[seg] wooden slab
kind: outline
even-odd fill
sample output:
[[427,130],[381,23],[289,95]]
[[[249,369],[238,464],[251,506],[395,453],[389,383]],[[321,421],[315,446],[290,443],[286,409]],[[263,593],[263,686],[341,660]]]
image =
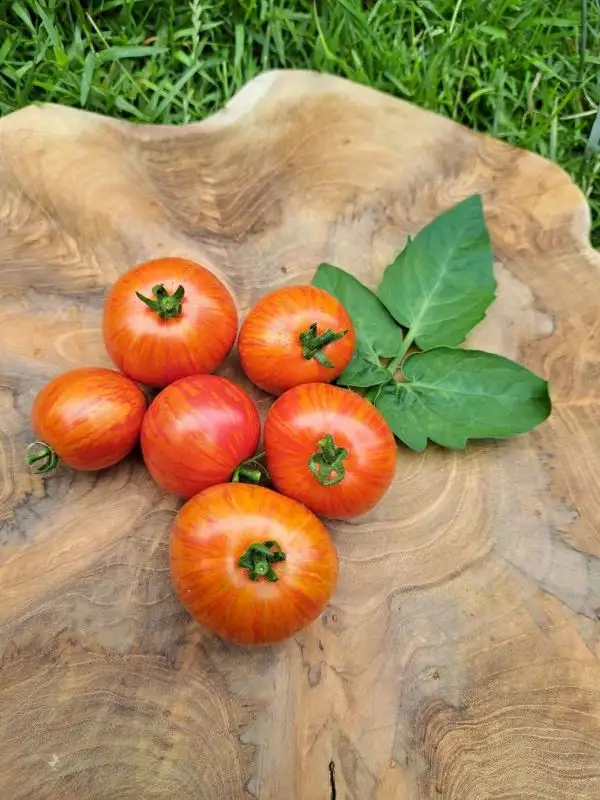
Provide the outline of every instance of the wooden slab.
[[[204,123],[182,127],[135,126],[56,106],[31,107],[0,120],[0,394],[1,640],[0,797],[4,800],[193,800],[356,800],[597,799],[600,795],[600,443],[598,381],[600,374],[600,258],[588,245],[589,213],[581,194],[560,169],[545,160],[473,133],[413,106],[332,77],[292,72],[267,74],[251,82],[224,111]],[[22,467],[33,396],[52,375],[79,365],[108,365],[99,330],[105,289],[130,265],[161,254],[189,256],[217,269],[236,291],[242,311],[272,286],[308,280],[321,259],[343,266],[372,284],[409,235],[450,205],[475,192],[482,193],[497,260],[499,298],[469,343],[513,357],[552,380],[555,409],[550,421],[527,437],[450,452],[431,447],[421,456],[400,448],[395,486],[376,511],[356,523],[332,526],[341,556],[341,580],[332,605],[314,626],[277,648],[243,651],[207,635],[182,611],[170,588],[167,566],[168,531],[178,503],[153,485],[136,457],[100,475],[62,472],[43,481]],[[223,372],[240,377],[233,356]]]

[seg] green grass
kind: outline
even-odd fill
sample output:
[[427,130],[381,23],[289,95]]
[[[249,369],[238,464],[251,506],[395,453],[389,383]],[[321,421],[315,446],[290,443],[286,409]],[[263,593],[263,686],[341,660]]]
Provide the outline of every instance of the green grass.
[[594,221],[593,241],[600,244],[600,201],[592,196],[593,181],[600,175],[600,120],[596,119],[600,98],[600,0],[373,0],[364,3],[357,0],[213,0],[208,2],[175,0],[15,0],[0,7],[0,113],[4,114],[34,101],[53,101],[138,121],[181,123],[201,119],[217,109],[250,78],[269,68],[310,68],[335,73],[386,91],[559,162],[573,176],[591,200]]

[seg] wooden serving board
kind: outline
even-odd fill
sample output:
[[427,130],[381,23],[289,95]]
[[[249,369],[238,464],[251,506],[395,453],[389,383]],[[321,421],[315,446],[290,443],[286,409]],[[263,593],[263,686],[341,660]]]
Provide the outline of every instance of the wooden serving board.
[[[278,72],[254,80],[221,112],[203,123],[184,127],[137,126],[53,105],[28,108],[0,120],[0,508],[2,548],[0,552],[0,797],[4,800],[239,800],[475,800],[479,798],[560,800],[600,798],[600,398],[600,258],[588,245],[589,211],[580,192],[557,166],[394,99],[336,78],[304,72]],[[343,266],[372,286],[406,239],[438,213],[474,192],[482,194],[497,261],[499,297],[468,343],[520,360],[552,382],[554,411],[549,421],[530,435],[503,442],[478,443],[459,453],[431,447],[422,455],[400,448],[395,485],[376,511],[355,523],[331,525],[341,556],[341,582],[330,607],[313,626],[279,647],[243,651],[208,635],[185,614],[169,586],[167,533],[179,503],[152,484],[137,455],[100,475],[62,471],[45,479],[28,474],[22,462],[33,398],[47,379],[71,367],[109,364],[101,342],[101,310],[106,289],[120,273],[141,260],[177,254],[206,263],[229,281],[243,311],[265,291],[283,284],[309,281],[320,260]],[[233,356],[222,372],[242,380]],[[256,392],[262,411],[270,400]]]

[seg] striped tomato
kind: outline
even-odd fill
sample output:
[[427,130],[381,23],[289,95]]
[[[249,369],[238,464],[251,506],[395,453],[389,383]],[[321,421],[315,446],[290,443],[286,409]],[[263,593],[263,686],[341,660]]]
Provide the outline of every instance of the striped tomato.
[[159,393],[152,403],[144,419],[141,438],[143,456],[151,476],[165,490],[184,497],[189,497],[210,486],[229,480],[237,467],[254,455],[260,439],[260,419],[255,404],[243,390],[225,378],[212,375],[195,375],[178,380]]
[[386,421],[376,408],[355,392],[326,384],[304,384],[288,391],[273,403],[266,420],[264,436],[267,467],[275,487],[281,492],[303,503],[314,512],[327,517],[345,519],[367,512],[377,504],[388,488],[394,476],[397,452],[394,437]]
[[32,425],[40,441],[31,446],[32,451],[26,460],[40,472],[47,472],[56,466],[59,460],[73,469],[87,471],[98,470],[111,466],[125,457],[137,443],[147,402],[141,388],[127,377],[115,371],[102,368],[83,368],[67,372],[50,381],[36,397],[32,411]]
[[163,387],[182,377],[195,374],[211,373],[221,364],[233,346],[237,332],[237,312],[232,296],[219,279],[203,266],[182,258],[160,258],[134,268],[123,275],[112,288],[105,304],[103,326],[105,346],[114,363],[126,374],[135,380],[153,387]]
[[184,606],[200,624],[227,640],[244,645],[273,644],[291,636],[316,618],[323,610],[335,588],[338,572],[338,560],[335,545],[323,524],[301,504],[263,487],[245,484],[222,484],[201,492],[186,503],[179,512],[172,529],[170,545],[170,562],[173,585]]
[[238,348],[241,365],[247,376],[258,386],[269,393],[277,395],[299,384],[313,382],[330,382],[337,378],[348,365],[353,355],[355,344],[355,333],[350,317],[340,302],[325,290],[311,285],[299,285],[281,288],[261,298],[249,313],[240,330]]

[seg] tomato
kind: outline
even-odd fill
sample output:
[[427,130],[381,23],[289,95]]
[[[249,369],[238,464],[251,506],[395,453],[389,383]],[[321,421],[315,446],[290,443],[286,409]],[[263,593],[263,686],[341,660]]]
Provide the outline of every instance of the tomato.
[[159,393],[148,409],[142,426],[141,443],[145,463],[154,480],[165,490],[184,497],[189,497],[210,486],[229,480],[236,468],[255,454],[260,438],[260,419],[256,406],[244,391],[227,379],[212,375],[198,375],[179,379]]
[[82,368],[67,372],[51,380],[36,397],[32,411],[32,426],[40,440],[29,447],[36,450],[27,456],[27,461],[41,472],[48,472],[56,466],[59,460],[73,469],[86,471],[99,470],[115,464],[125,457],[137,443],[147,403],[144,394],[138,385],[128,378],[113,370],[101,368]]
[[182,377],[194,374],[211,373],[221,364],[233,346],[237,332],[238,317],[234,302],[228,290],[214,275],[202,266],[181,258],[161,258],[138,266],[123,275],[110,290],[105,304],[103,326],[105,346],[111,358],[121,371],[135,380],[153,387],[163,387]]
[[326,529],[317,517],[300,504],[263,487],[246,484],[221,484],[201,492],[183,506],[173,525],[170,542],[170,565],[173,585],[184,606],[199,623],[224,639],[243,645],[273,644],[289,637],[318,617],[334,592],[338,573],[337,549]]
[[251,381],[267,392],[277,395],[301,383],[330,382],[337,378],[349,364],[355,348],[355,334],[351,319],[342,304],[325,290],[309,285],[298,285],[280,289],[265,296],[251,309],[239,332],[238,349],[242,368]]
[[275,401],[266,418],[264,436],[267,467],[274,485],[280,492],[301,502],[316,513],[331,518],[348,519],[366,512],[376,505],[389,487],[395,473],[396,451],[394,436],[381,413],[365,399],[352,391],[325,384],[306,384],[290,390]]

